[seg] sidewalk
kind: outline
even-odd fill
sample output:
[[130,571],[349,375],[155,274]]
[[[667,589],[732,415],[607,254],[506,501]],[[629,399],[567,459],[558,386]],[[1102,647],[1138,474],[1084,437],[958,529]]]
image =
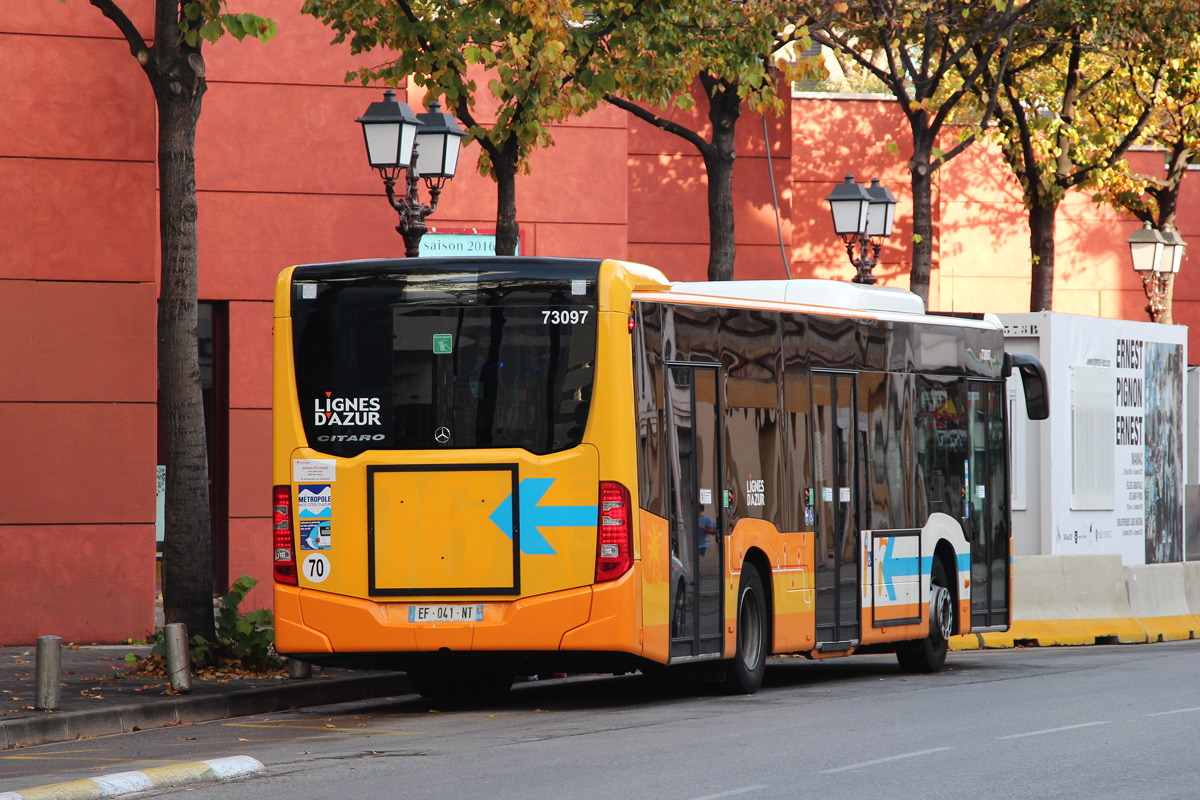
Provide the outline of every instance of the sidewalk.
[[355,671],[313,668],[311,679],[277,679],[219,680],[193,678],[189,695],[169,695],[167,681],[133,675],[124,657],[131,653],[142,657],[150,652],[148,646],[78,646],[63,644],[61,654],[62,668],[59,709],[53,712],[34,710],[36,685],[35,646],[0,648],[0,750],[203,721],[273,712],[278,710],[409,693],[413,692],[404,673]]

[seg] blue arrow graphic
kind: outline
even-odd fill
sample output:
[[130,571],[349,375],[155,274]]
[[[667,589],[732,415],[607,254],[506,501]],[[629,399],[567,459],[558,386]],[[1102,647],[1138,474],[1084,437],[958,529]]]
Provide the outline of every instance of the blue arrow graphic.
[[887,590],[889,600],[896,600],[894,581],[896,577],[902,576],[919,575],[922,567],[921,560],[918,556],[908,557],[897,557],[893,555],[896,537],[890,537],[885,540],[881,569],[884,584]]
[[[519,520],[521,552],[528,555],[556,553],[539,529],[543,527],[591,527],[597,524],[597,506],[542,506],[538,505],[553,483],[555,479],[539,478],[527,478],[520,481],[519,488],[520,497]],[[508,538],[513,539],[512,522],[512,495],[510,494],[492,513],[489,518]]]
[[[881,565],[881,570],[883,581],[888,593],[889,600],[895,600],[894,581],[896,577],[916,575],[928,575],[931,571],[932,557],[896,557],[892,555],[896,539],[890,536],[885,541],[884,550]],[[970,554],[960,554],[956,556],[957,568],[959,572],[970,572]],[[955,575],[951,580],[957,580]]]

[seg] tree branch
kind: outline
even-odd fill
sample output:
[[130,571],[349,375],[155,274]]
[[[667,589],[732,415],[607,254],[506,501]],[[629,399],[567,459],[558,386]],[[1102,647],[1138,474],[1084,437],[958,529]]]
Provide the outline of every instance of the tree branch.
[[622,109],[656,128],[680,137],[692,144],[703,156],[712,146],[693,131],[674,122],[661,117],[639,105],[618,96],[607,94],[603,99],[610,104]]
[[[468,103],[465,97],[461,97],[455,107],[455,115],[469,130],[479,126],[470,111]],[[482,137],[474,138],[486,152],[494,165],[498,162],[502,155],[500,148],[489,139]]]
[[125,39],[129,46],[131,53],[149,75],[153,69],[150,57],[150,50],[143,37],[122,9],[115,4],[114,0],[90,0],[91,4],[114,23]]

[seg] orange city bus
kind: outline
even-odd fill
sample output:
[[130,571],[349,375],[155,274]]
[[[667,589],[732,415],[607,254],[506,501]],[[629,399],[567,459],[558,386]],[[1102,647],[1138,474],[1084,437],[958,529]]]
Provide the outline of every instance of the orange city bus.
[[1046,417],[1046,378],[1034,358],[1005,353],[1001,328],[994,316],[926,314],[922,300],[907,291],[817,280],[672,283],[654,268],[613,260],[508,257],[380,260],[296,266],[280,274],[275,297],[273,457],[276,648],[282,654],[318,664],[404,669],[424,695],[506,690],[517,673],[684,670],[724,680],[730,691],[755,692],[772,653],[821,657],[892,651],[908,671],[938,671],[952,634],[1006,629],[1010,621],[1011,554],[1006,376],[1020,373],[1030,418]]

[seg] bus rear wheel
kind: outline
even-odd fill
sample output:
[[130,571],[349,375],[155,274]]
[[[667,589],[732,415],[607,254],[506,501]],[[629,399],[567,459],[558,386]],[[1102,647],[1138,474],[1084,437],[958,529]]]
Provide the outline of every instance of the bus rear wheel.
[[744,564],[740,577],[737,598],[737,647],[732,663],[727,665],[725,687],[731,693],[754,693],[762,686],[769,645],[769,629],[766,598],[761,577],[757,568],[749,564]]
[[954,609],[953,596],[941,562],[936,557],[932,563],[929,610],[929,632],[927,638],[914,642],[908,642],[898,646],[896,653],[899,664],[904,671],[912,673],[931,673],[940,671],[944,666],[948,650],[948,639],[954,632]]

